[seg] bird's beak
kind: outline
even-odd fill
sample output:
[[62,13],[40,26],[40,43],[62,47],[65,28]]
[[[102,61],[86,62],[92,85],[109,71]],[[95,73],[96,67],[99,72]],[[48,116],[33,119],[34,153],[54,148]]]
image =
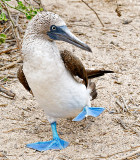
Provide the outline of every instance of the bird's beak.
[[66,27],[68,26],[60,26],[58,27],[57,25],[57,30],[55,31],[51,31],[47,33],[51,39],[55,40],[59,40],[67,42],[76,46],[80,48],[89,52],[92,52],[89,46],[80,40],[73,34],[72,34],[68,28]]

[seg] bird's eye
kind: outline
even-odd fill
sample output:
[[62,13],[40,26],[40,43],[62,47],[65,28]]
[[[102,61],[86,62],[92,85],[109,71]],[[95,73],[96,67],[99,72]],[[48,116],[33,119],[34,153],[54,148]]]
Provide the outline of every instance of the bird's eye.
[[51,28],[54,32],[56,30],[56,26],[53,25]]

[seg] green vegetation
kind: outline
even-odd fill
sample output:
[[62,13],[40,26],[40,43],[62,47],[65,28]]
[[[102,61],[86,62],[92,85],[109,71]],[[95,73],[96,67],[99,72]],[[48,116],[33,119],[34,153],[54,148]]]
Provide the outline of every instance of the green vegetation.
[[3,43],[5,43],[6,37],[6,35],[2,33],[0,35],[0,45]]
[[[9,8],[12,8],[19,11],[20,12],[24,13],[27,19],[29,19],[29,20],[33,18],[38,12],[43,11],[43,8],[38,9],[29,4],[28,5],[24,5],[22,1],[16,0],[17,4],[15,7],[10,5],[9,3],[8,5],[8,1],[12,1],[10,0],[1,0],[2,3],[0,3],[0,21],[6,21],[10,18],[8,17],[7,17],[4,11],[8,12],[7,11],[7,9],[9,13]],[[1,33],[0,36],[0,45],[5,42],[6,36],[5,34]]]

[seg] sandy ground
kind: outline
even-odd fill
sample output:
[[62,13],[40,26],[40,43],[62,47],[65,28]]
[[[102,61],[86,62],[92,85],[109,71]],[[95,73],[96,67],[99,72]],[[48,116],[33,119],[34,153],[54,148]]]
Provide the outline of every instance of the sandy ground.
[[[48,0],[42,3],[45,4],[47,9],[61,15],[66,22],[68,26],[74,34],[89,45],[92,49],[93,53],[87,53],[84,51],[65,43],[59,43],[60,49],[67,49],[74,52],[83,62],[86,67],[99,69],[103,68],[115,71],[116,73],[107,75],[94,79],[98,89],[98,98],[92,102],[92,106],[100,107],[105,107],[106,111],[100,116],[96,118],[89,117],[81,122],[72,122],[71,120],[61,119],[58,122],[58,132],[61,138],[71,143],[66,149],[59,151],[52,151],[38,152],[25,147],[26,144],[39,141],[43,141],[51,139],[51,129],[42,109],[39,106],[36,101],[22,86],[17,79],[12,79],[4,85],[16,93],[16,98],[12,100],[0,95],[0,104],[9,104],[4,107],[0,106],[0,160],[8,159],[11,160],[120,160],[126,157],[130,159],[140,159],[140,1],[138,0],[133,1],[127,0],[118,0],[119,10],[122,16],[120,18],[115,11],[117,5],[115,1],[93,0],[89,1],[90,6],[94,8],[99,15],[105,27],[102,27],[96,16],[85,4],[80,1],[74,0],[56,0],[52,1]],[[11,72],[15,74],[19,64],[15,68],[1,72],[2,74]],[[121,107],[115,103],[119,101]],[[128,108],[128,112],[126,110],[125,104]],[[127,24],[123,24],[130,21],[133,21]]]

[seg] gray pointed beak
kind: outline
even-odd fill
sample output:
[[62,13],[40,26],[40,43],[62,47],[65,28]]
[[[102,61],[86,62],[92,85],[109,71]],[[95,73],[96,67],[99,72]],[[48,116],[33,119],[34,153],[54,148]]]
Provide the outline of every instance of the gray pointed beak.
[[73,34],[72,34],[68,28],[66,27],[68,26],[59,26],[58,28],[58,25],[56,31],[52,31],[51,33],[51,31],[47,33],[51,39],[64,41],[74,45],[80,48],[89,52],[93,52],[92,51],[89,46],[80,40]]

